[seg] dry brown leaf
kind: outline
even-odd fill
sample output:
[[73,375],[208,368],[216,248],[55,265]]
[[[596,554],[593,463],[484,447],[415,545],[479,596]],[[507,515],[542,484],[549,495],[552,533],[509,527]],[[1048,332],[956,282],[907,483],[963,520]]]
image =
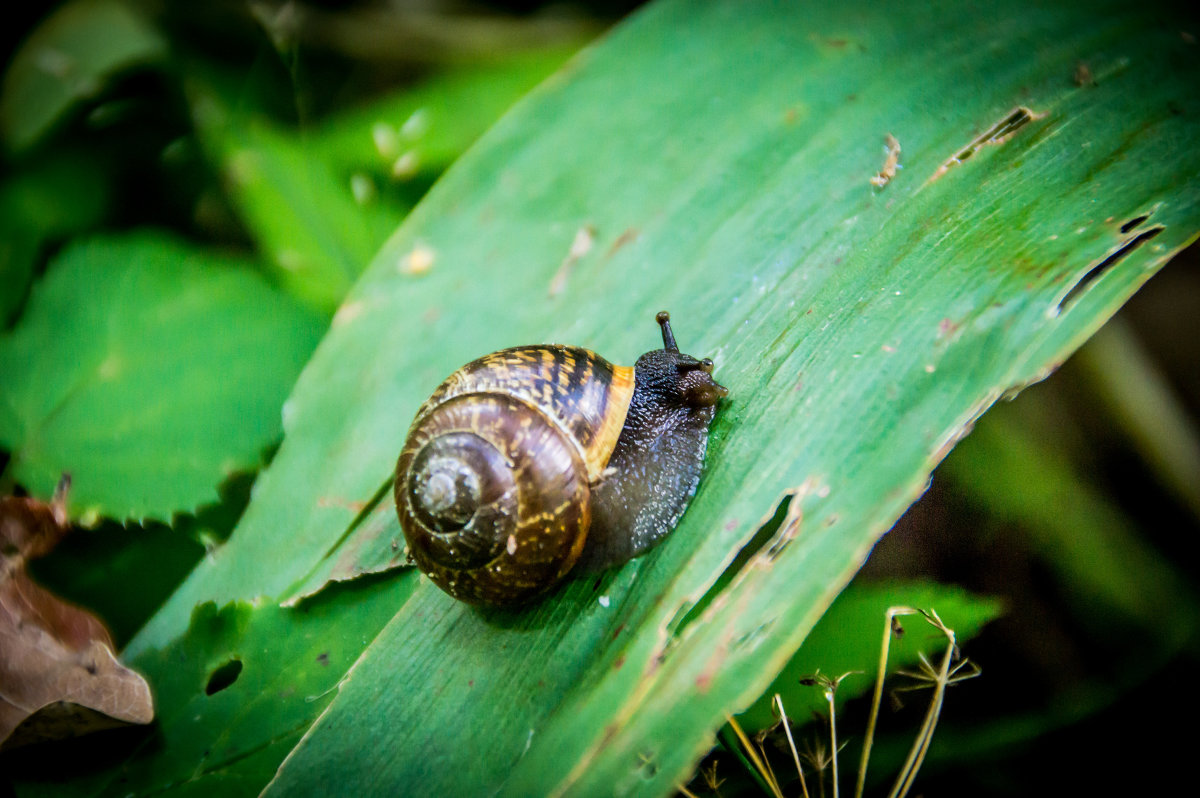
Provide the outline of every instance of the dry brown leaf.
[[26,573],[26,562],[50,552],[66,532],[65,494],[69,481],[65,476],[51,504],[28,498],[7,497],[0,499],[0,744],[6,748],[37,741],[75,736],[118,723],[149,723],[154,717],[149,686],[140,675],[122,665],[116,658],[111,637],[99,619],[87,611],[67,603],[33,582]]

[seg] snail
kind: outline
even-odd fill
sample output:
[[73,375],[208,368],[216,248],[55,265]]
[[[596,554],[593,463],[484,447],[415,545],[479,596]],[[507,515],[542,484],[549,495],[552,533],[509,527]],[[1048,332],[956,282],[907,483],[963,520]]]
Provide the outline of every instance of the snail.
[[728,391],[712,379],[713,361],[680,353],[666,311],[657,314],[664,346],[641,355],[634,367],[616,366],[587,349],[555,344],[504,349],[468,363],[445,380],[418,410],[397,462],[394,483],[396,508],[412,559],[437,586],[455,598],[474,604],[517,605],[528,601],[560,582],[574,566],[594,571],[622,563],[648,550],[674,528],[697,488],[717,403]]

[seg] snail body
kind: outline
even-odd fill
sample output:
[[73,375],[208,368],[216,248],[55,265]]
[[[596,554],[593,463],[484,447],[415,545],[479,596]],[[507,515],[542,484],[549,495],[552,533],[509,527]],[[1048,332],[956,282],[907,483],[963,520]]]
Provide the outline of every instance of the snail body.
[[555,585],[575,566],[596,570],[621,563],[653,546],[676,525],[698,484],[716,403],[727,391],[711,379],[712,361],[679,353],[665,311],[658,315],[664,349],[646,352],[633,367],[616,366],[586,348],[556,345],[518,347],[499,351],[465,365],[444,381],[419,409],[397,462],[394,490],[398,516],[414,561],[433,582],[453,597],[475,604],[508,605],[523,603]]

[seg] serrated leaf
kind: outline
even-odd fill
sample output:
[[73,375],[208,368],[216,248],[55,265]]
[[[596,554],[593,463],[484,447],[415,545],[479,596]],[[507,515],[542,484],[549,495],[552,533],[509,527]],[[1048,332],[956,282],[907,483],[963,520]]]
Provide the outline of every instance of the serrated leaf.
[[[196,602],[280,594],[315,570],[388,475],[414,411],[440,379],[471,357],[509,345],[551,340],[585,345],[622,364],[655,345],[654,311],[671,309],[682,348],[712,358],[731,393],[712,431],[707,475],[680,526],[658,549],[608,575],[573,579],[535,608],[483,612],[454,602],[410,570],[391,581],[412,594],[342,683],[337,698],[277,771],[267,794],[380,793],[667,794],[690,772],[726,716],[761,694],[882,535],[923,488],[933,468],[995,399],[1048,373],[1200,229],[1194,49],[1167,12],[1118,4],[940,3],[913,15],[864,2],[799,8],[771,3],[693,3],[676,0],[649,5],[508,114],[441,181],[384,248],[355,288],[293,393],[290,431],[240,525],[217,559],[200,567],[130,646],[134,651],[163,646],[181,634]],[[792,497],[786,522],[732,573],[725,571],[787,494]],[[573,259],[561,294],[548,293],[585,228],[594,246]],[[871,180],[888,171],[887,133],[901,144],[899,168],[882,189]],[[419,279],[400,268],[418,254],[427,271]],[[1087,61],[1095,81],[1079,86],[1071,77]]]
[[16,52],[5,73],[0,99],[0,133],[11,150],[22,151],[34,144],[77,103],[95,96],[114,75],[125,69],[161,58],[166,52],[166,42],[130,5],[112,0],[74,0],[64,4],[40,24]]
[[[69,600],[92,609],[105,621],[120,648],[129,640],[204,556],[227,538],[246,506],[254,474],[238,474],[220,486],[221,502],[204,506],[197,514],[174,517],[170,526],[160,523],[134,524],[127,522],[106,521],[94,527],[78,527],[55,551],[53,556],[36,562],[31,572],[39,582]],[[137,589],[122,589],[135,584]]]
[[266,447],[279,436],[282,401],[322,330],[321,320],[278,294],[241,259],[208,253],[158,233],[140,233],[76,243],[63,252],[36,286],[20,324],[0,341],[0,441],[11,450],[10,475],[36,495],[49,495],[62,472],[75,477],[70,503],[74,514],[164,520],[217,499],[217,485],[232,472],[256,468]]

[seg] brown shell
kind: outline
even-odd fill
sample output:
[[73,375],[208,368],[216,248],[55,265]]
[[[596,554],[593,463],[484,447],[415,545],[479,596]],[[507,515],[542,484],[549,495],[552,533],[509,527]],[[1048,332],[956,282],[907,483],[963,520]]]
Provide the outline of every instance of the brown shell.
[[468,393],[504,393],[521,399],[547,413],[581,448],[591,482],[597,481],[611,454],[622,429],[634,389],[634,368],[615,366],[590,350],[562,345],[542,345],[510,348],[487,355],[465,365],[444,381],[418,411],[418,419],[449,398]]
[[[473,603],[508,604],[521,602],[552,586],[573,566],[582,551],[591,519],[590,484],[598,482],[620,434],[634,389],[633,368],[617,367],[586,349],[560,346],[536,346],[504,350],[473,361],[449,377],[419,410],[397,463],[394,489],[398,513],[410,550],[420,569],[451,596]],[[440,502],[432,513],[422,508],[427,501]]]

